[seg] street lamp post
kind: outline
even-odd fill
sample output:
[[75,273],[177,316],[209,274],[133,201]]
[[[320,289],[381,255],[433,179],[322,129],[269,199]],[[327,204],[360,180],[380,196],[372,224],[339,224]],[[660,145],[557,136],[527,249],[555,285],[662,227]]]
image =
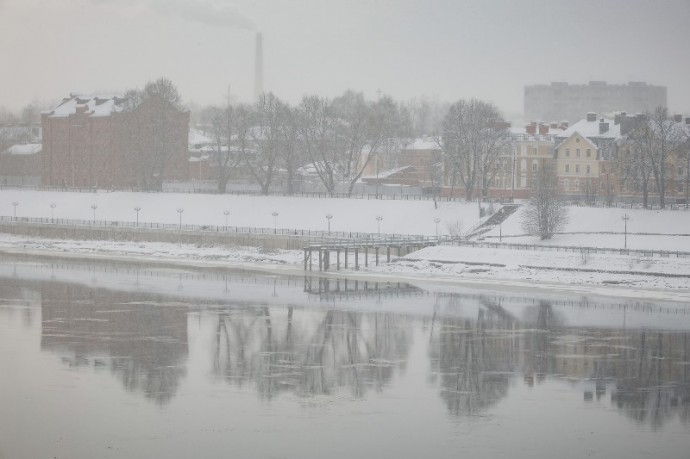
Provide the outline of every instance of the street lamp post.
[[381,215],[377,215],[379,216],[376,216],[377,224],[377,229],[378,237],[380,237],[380,228],[381,222],[383,218]]
[[331,220],[333,217],[333,215],[332,214],[328,214],[327,213],[326,218],[328,222],[328,233],[330,236],[331,230]]
[[98,208],[97,204],[93,204],[90,206],[93,212],[93,222],[95,226],[96,218],[96,209]]
[[225,231],[227,231],[228,223],[229,210],[226,210],[223,212],[225,216]]
[[277,234],[277,216],[280,214],[276,211],[272,212],[272,214],[274,218],[274,234]]
[[439,226],[440,218],[437,217],[435,218],[434,219],[436,230],[436,236],[438,239],[439,233]]
[[622,216],[622,220],[624,221],[624,248],[627,249],[627,223],[630,218],[630,217],[627,213]]
[[181,207],[179,207],[175,210],[178,212],[179,216],[179,228],[181,231],[182,227],[182,214],[184,211],[185,210]]
[[51,202],[50,204],[51,210],[51,222],[54,222],[54,210],[56,206],[56,204],[55,202]]
[[139,220],[139,212],[141,209],[141,207],[139,206],[135,206],[133,210],[136,212],[136,225],[138,228]]
[[13,209],[13,214],[15,221],[16,219],[16,210],[19,203],[18,201],[14,201],[13,203],[12,201]]

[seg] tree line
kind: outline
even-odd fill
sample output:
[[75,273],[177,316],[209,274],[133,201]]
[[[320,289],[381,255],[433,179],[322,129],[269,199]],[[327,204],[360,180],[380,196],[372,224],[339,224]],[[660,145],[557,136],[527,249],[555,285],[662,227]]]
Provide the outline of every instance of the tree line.
[[298,105],[293,106],[270,93],[263,94],[256,103],[206,107],[199,112],[198,123],[213,140],[213,160],[219,192],[225,193],[232,168],[244,167],[261,188],[262,193],[267,194],[280,172],[285,176],[288,193],[294,193],[297,175],[306,169],[317,178],[328,193],[343,192],[350,195],[368,167],[378,168],[379,161],[389,169],[401,166],[397,153],[411,139],[424,135],[445,153],[442,165],[434,165],[435,169],[446,171],[452,186],[464,187],[467,198],[471,200],[477,187],[486,196],[500,156],[509,146],[508,124],[503,121],[497,108],[490,103],[473,99],[460,101],[450,106],[415,100],[403,104],[386,95],[370,101],[360,92],[349,90],[334,98],[311,95],[304,96]]

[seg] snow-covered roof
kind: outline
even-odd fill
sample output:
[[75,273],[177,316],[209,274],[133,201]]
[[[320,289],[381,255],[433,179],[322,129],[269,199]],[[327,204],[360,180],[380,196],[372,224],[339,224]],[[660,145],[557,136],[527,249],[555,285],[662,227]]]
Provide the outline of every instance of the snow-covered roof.
[[531,134],[527,132],[527,127],[510,127],[509,132],[512,137],[517,140],[544,141],[551,141],[555,137],[564,131],[560,128],[553,128],[548,125],[548,130],[546,134],[539,134],[539,126],[535,126],[536,132],[535,134]]
[[188,142],[190,146],[197,145],[210,144],[215,142],[212,139],[208,137],[201,131],[197,129],[191,128],[189,131],[189,138]]
[[403,150],[440,150],[438,143],[435,138],[429,137],[423,137],[421,138],[416,138],[411,140],[403,145]]
[[50,117],[59,118],[68,117],[77,113],[78,110],[83,110],[86,115],[90,117],[104,117],[111,116],[114,112],[121,112],[123,103],[126,99],[118,96],[89,96],[70,94],[70,97],[64,99],[58,106],[51,110],[44,112]]
[[397,168],[385,171],[380,172],[376,175],[363,176],[362,179],[386,179],[391,177],[398,173],[405,172],[416,172],[416,170],[412,165],[408,165]]
[[[606,118],[598,118],[593,121],[589,121],[586,119],[582,119],[565,130],[555,135],[559,138],[569,138],[573,133],[577,132],[587,138],[604,138],[615,139],[620,137],[620,124],[615,124],[614,120]],[[600,134],[600,122],[608,123],[608,130]]]
[[3,152],[3,154],[16,155],[31,155],[39,153],[42,151],[42,144],[18,144],[10,147]]

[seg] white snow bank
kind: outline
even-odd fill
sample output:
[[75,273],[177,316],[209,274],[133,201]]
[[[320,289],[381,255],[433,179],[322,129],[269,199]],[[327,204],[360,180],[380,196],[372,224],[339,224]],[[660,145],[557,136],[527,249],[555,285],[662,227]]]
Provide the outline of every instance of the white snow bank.
[[[178,207],[183,209],[182,224],[213,225],[224,226],[227,220],[223,212],[228,211],[227,224],[231,226],[273,228],[275,223],[278,228],[320,230],[328,230],[327,215],[332,215],[330,230],[377,233],[378,227],[377,216],[381,216],[380,233],[435,235],[437,227],[440,234],[448,234],[448,227],[459,224],[466,230],[479,220],[477,203],[439,202],[436,209],[433,201],[417,201],[307,198],[295,197],[119,192],[78,193],[74,192],[6,190],[0,190],[0,215],[12,216],[14,211],[12,203],[17,202],[16,217],[58,218],[92,220],[94,215],[92,205],[96,205],[96,220],[135,222],[136,218],[134,207],[140,207],[139,222],[179,223]],[[49,206],[55,202],[54,210]],[[274,220],[273,211],[278,213]]]

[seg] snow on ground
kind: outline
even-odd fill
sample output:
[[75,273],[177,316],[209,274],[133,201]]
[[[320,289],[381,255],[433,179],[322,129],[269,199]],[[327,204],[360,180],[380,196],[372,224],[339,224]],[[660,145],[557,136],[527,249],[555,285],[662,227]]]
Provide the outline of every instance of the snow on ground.
[[[135,222],[136,218],[134,207],[140,207],[139,222],[179,223],[178,207],[183,209],[182,224],[212,225],[224,226],[226,219],[224,212],[229,211],[227,222],[229,226],[274,228],[274,223],[279,228],[327,231],[328,227],[327,215],[332,215],[331,228],[333,232],[344,231],[377,233],[378,227],[377,216],[381,216],[380,233],[427,235],[435,235],[437,226],[435,219],[439,219],[438,228],[440,234],[448,234],[448,226],[459,224],[466,229],[479,221],[477,203],[439,202],[436,209],[433,201],[414,201],[310,198],[296,197],[119,192],[78,193],[73,192],[8,190],[0,190],[0,215],[13,216],[14,209],[12,203],[17,202],[16,217],[58,218],[92,220],[94,215],[92,205],[97,205],[96,220]],[[49,206],[55,202],[54,210]],[[278,213],[274,220],[273,211]]]
[[526,236],[521,226],[523,208],[504,221],[500,228],[496,227],[483,235],[486,241],[498,242],[500,233],[502,242],[508,243],[590,247],[623,248],[625,244],[625,232],[623,216],[627,214],[630,218],[627,222],[627,248],[638,250],[690,251],[690,211],[676,210],[655,210],[604,208],[568,207],[568,222],[561,234],[554,235],[552,239],[543,241],[533,236]]
[[[377,232],[376,215],[382,215],[381,232],[435,235],[437,217],[440,233],[447,233],[448,226],[461,222],[465,230],[478,222],[476,204],[440,202],[437,210],[432,201],[404,201],[211,195],[114,192],[110,193],[79,193],[2,190],[0,194],[0,214],[12,215],[12,201],[18,202],[17,216],[51,217],[50,202],[55,202],[55,218],[91,219],[93,211],[90,206],[97,203],[97,219],[133,221],[135,216],[133,206],[141,206],[140,222],[178,223],[177,207],[184,208],[183,223],[225,225],[224,209],[230,211],[228,225],[273,227],[273,211],[278,212],[278,228],[327,230],[326,214],[332,214],[332,231]],[[479,282],[496,285],[520,285],[526,288],[551,288],[555,285],[569,286],[572,291],[587,292],[590,287],[608,289],[609,294],[646,296],[645,291],[666,292],[676,301],[690,302],[690,276],[690,268],[690,258],[655,257],[569,252],[438,246],[427,248],[378,267],[372,266],[356,273],[351,270],[339,274],[404,279],[442,280],[459,284]],[[198,266],[239,266],[297,272],[301,269],[302,255],[300,251],[265,251],[246,247],[220,247],[141,242],[65,241],[0,234],[0,251],[19,253],[44,253],[112,259],[147,261],[155,260]],[[538,244],[622,248],[622,215],[628,214],[628,247],[633,249],[672,250],[690,251],[690,236],[672,235],[690,233],[690,211],[655,211],[589,208],[570,208],[570,219],[565,232],[616,232],[620,234],[558,234],[550,241],[539,241],[536,237],[521,236],[520,211],[501,225],[505,241]],[[650,236],[637,235],[636,232],[663,233]],[[498,236],[498,228],[494,228],[487,236]]]
[[487,248],[435,246],[426,248],[399,259],[393,263],[369,269],[375,272],[404,274],[417,273],[426,276],[434,276],[441,275],[452,278],[469,280],[474,279],[504,279],[509,280],[520,279],[567,284],[596,285],[615,285],[635,287],[690,290],[690,258],[637,257],[633,256],[589,253],[585,255],[577,252],[531,251]]

